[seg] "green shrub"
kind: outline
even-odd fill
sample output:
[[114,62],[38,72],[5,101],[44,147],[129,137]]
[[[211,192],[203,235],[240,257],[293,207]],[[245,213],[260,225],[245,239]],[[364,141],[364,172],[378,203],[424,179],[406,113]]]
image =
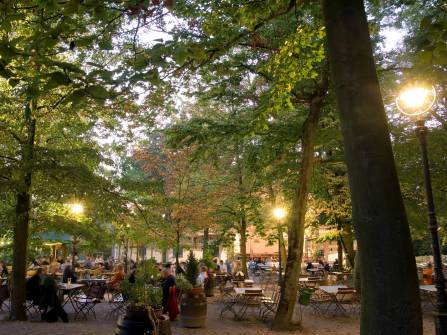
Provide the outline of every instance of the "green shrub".
[[185,277],[193,287],[196,286],[197,276],[198,278],[199,272],[199,264],[193,253],[192,249],[189,254],[188,258],[186,262],[185,275]]

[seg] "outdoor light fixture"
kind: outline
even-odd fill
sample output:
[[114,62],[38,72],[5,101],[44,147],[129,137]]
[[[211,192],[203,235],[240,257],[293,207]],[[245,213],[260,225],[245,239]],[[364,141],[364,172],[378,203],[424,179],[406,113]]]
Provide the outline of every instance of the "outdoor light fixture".
[[400,112],[406,115],[411,116],[417,116],[422,115],[429,111],[433,106],[436,100],[436,89],[432,86],[426,86],[414,84],[410,84],[402,88],[396,98],[396,105]]
[[82,214],[84,212],[84,208],[81,204],[77,203],[75,203],[70,205],[70,210],[73,214],[78,215]]
[[430,111],[436,101],[436,89],[432,86],[417,85],[413,84],[403,87],[396,98],[396,105],[400,112],[408,116],[413,117],[416,123],[415,133],[420,145],[423,167],[428,215],[428,226],[431,236],[435,275],[435,285],[437,293],[436,300],[436,309],[434,312],[436,335],[443,335],[447,334],[447,296],[445,290],[445,284],[443,272],[440,246],[438,232],[438,226],[435,211],[432,189],[430,169],[428,157],[427,142],[427,137],[428,129],[425,125],[424,115]]
[[278,207],[273,210],[273,215],[274,215],[276,219],[280,220],[284,218],[286,214],[286,211],[282,208]]

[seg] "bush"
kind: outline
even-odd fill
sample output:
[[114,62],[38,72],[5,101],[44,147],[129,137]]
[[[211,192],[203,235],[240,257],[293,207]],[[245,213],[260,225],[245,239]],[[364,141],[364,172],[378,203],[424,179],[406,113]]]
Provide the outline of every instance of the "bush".
[[203,257],[200,262],[204,264],[208,269],[213,269],[214,271],[217,267],[217,265],[214,261],[214,258],[209,251],[205,251]]
[[185,277],[193,287],[196,286],[197,276],[198,278],[199,272],[199,264],[193,253],[192,249],[189,254],[188,258],[186,262]]
[[182,292],[189,290],[193,287],[191,283],[186,279],[184,275],[178,275],[176,278],[176,286],[179,291],[184,291]]

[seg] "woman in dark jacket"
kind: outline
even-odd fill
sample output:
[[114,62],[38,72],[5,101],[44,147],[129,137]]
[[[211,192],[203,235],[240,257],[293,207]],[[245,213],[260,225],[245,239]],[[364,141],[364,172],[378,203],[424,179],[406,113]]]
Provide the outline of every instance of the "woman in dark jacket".
[[172,274],[170,269],[166,267],[163,271],[163,280],[162,284],[163,296],[162,301],[163,311],[165,314],[168,310],[168,301],[170,290],[171,287],[176,285],[175,277]]
[[68,322],[68,318],[67,314],[61,305],[60,301],[57,294],[57,290],[55,278],[55,273],[44,277],[40,296],[39,309],[43,310],[42,316],[42,320],[46,320],[48,322],[56,322],[60,317],[64,323]]

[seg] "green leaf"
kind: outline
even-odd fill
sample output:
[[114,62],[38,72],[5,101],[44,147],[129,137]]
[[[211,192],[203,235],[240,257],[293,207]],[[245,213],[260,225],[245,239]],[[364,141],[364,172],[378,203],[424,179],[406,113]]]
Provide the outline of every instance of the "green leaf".
[[16,78],[11,78],[8,80],[8,84],[12,87],[15,87],[20,81],[20,79]]
[[77,105],[85,98],[86,94],[84,90],[80,89],[76,90],[74,90],[71,94],[66,97],[64,101],[65,104],[72,103],[73,106]]
[[113,45],[111,40],[107,38],[106,38],[99,41],[98,46],[103,50],[113,50]]
[[94,85],[87,88],[87,92],[95,98],[101,99],[105,99],[109,97],[110,95],[107,89],[106,89],[102,86],[98,85]]

